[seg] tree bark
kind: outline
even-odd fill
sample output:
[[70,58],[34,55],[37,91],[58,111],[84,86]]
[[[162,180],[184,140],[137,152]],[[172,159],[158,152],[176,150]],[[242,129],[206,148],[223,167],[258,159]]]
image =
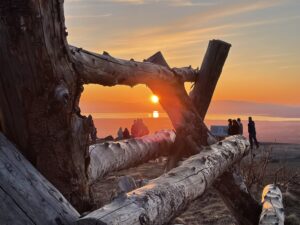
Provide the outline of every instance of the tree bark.
[[0,207],[0,225],[22,225],[26,224],[34,225],[38,224],[49,225],[60,224],[71,225],[78,219],[79,214],[55,187],[42,176],[22,155],[10,141],[0,132],[0,198],[1,202]]
[[88,181],[86,169],[88,161],[88,124],[86,118],[78,115],[78,104],[81,91],[81,83],[73,68],[66,39],[67,34],[64,22],[63,2],[58,0],[40,1],[19,1],[1,0],[0,5],[0,63],[1,67],[0,86],[0,112],[1,128],[5,135],[18,146],[22,152],[44,176],[48,179],[80,210],[86,208],[84,203],[89,201]]
[[191,157],[182,163],[182,165],[155,179],[150,181],[146,186],[135,190],[115,200],[111,203],[97,210],[78,220],[77,224],[81,225],[105,224],[109,225],[116,224],[130,225],[139,224],[165,224],[185,209],[188,205],[192,201],[203,194],[205,190],[211,186],[215,179],[236,162],[245,156],[249,150],[249,143],[243,136],[232,136],[226,140],[208,147],[196,155]]
[[158,156],[168,155],[171,147],[173,145],[175,138],[175,132],[168,130],[160,131],[154,134],[149,135],[139,138],[125,140],[114,142],[108,142],[100,144],[90,145],[90,159],[89,174],[90,182],[93,182],[101,178],[108,173],[135,166],[142,163],[160,157]]
[[262,195],[262,202],[263,206],[262,207],[262,211],[260,216],[259,225],[284,225],[285,216],[284,215],[284,210],[282,200],[283,202],[282,194],[279,188],[274,184],[270,184],[265,187],[264,187]]

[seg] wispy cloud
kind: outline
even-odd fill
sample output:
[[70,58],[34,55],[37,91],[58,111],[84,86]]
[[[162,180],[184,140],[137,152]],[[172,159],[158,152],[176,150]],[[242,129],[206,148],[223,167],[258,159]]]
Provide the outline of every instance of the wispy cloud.
[[91,15],[68,15],[67,14],[66,19],[95,19],[100,18],[113,16],[112,15],[111,13],[105,13],[107,14]]
[[[202,43],[206,43],[210,38],[222,38],[238,36],[244,34],[240,30],[245,28],[256,27],[299,19],[300,16],[291,16],[280,18],[238,22],[216,23],[218,25],[211,25],[211,23],[215,18],[228,17],[244,12],[253,10],[254,11],[279,4],[279,1],[275,1],[271,4],[269,0],[264,3],[248,3],[248,5],[241,5],[232,9],[232,7],[225,8],[219,15],[211,10],[207,13],[200,15],[196,14],[162,26],[139,29],[129,35],[116,38],[116,42],[107,47],[115,54],[123,56],[135,55],[139,55],[139,53],[150,54],[154,51],[167,49],[169,53],[174,52],[172,59],[179,58],[177,54],[182,49],[189,49],[185,51],[186,55],[190,51],[190,54],[194,55],[193,48],[191,51],[191,47]],[[187,57],[189,56],[180,54],[180,57]],[[216,8],[216,12],[220,11]],[[210,14],[214,14],[213,18]]]
[[103,3],[122,4],[138,5],[153,4],[165,4],[171,6],[180,7],[199,6],[211,6],[216,4],[215,2],[211,1],[191,0],[67,0],[70,2],[81,2],[86,1]]

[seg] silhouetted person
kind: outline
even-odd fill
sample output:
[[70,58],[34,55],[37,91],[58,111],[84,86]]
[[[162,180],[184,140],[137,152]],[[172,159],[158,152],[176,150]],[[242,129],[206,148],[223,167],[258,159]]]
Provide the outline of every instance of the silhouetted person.
[[240,118],[239,119],[238,117],[237,122],[239,126],[239,134],[243,135],[243,125]]
[[239,125],[237,121],[238,120],[233,120],[232,122],[231,131],[231,135],[235,135],[239,134]]
[[253,140],[255,143],[257,148],[259,148],[259,144],[256,137],[256,132],[255,123],[252,119],[252,117],[249,117],[248,128],[249,137],[250,145],[251,149],[253,149]]
[[128,129],[126,127],[123,132],[123,139],[129,139],[130,138],[130,134]]
[[118,130],[117,134],[117,138],[118,140],[122,140],[123,138],[123,131],[121,126]]
[[228,119],[228,135],[232,135],[232,124],[233,126],[232,121],[231,119]]

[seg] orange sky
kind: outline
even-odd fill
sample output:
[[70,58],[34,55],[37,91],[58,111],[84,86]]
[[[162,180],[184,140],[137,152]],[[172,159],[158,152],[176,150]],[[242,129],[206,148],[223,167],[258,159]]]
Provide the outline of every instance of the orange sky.
[[[242,1],[232,0],[224,1],[214,0],[210,1],[178,0],[174,1],[146,0],[106,0],[100,1],[84,0],[67,0],[65,4],[66,12],[66,22],[69,34],[68,40],[71,44],[97,52],[107,51],[115,57],[127,59],[133,58],[139,62],[161,49],[169,65],[178,67],[191,65],[196,68],[200,65],[208,43],[209,39],[221,39],[232,44],[231,49],[213,98],[214,102],[222,100],[278,104],[300,106],[299,88],[300,80],[299,72],[300,66],[300,31],[299,26],[300,18],[299,14],[300,4],[298,0],[248,0]],[[149,100],[151,93],[145,86],[140,85],[133,88],[120,86],[110,88],[106,88],[95,85],[87,85],[81,99],[82,112],[147,112],[162,108],[152,104]]]

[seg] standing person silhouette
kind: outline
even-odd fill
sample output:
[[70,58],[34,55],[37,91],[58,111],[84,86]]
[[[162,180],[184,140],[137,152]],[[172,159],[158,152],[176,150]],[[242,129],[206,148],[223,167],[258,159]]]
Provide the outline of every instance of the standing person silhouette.
[[233,120],[232,123],[231,131],[231,135],[235,135],[239,134],[240,130],[239,124],[238,124],[237,120]]
[[117,135],[117,140],[122,140],[123,138],[123,131],[121,126],[118,130]]
[[233,127],[232,119],[228,119],[228,134],[229,136],[232,135],[232,125]]
[[130,138],[130,134],[128,128],[125,128],[123,132],[123,139],[129,139]]
[[250,145],[251,149],[253,149],[253,140],[255,143],[257,148],[259,148],[259,144],[256,137],[256,132],[255,123],[252,119],[252,117],[249,117],[248,128],[249,137]]
[[243,125],[240,118],[237,118],[237,122],[239,126],[239,134],[243,135]]

